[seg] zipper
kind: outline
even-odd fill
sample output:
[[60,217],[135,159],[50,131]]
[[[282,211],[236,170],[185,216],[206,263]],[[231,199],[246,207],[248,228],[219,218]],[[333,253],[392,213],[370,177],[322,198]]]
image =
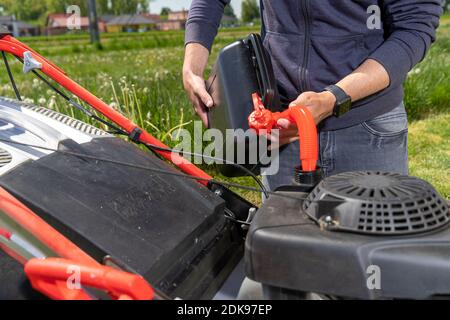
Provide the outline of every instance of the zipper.
[[300,70],[300,88],[302,92],[308,91],[308,87],[307,80],[308,75],[307,68],[309,60],[310,50],[310,28],[309,5],[309,0],[301,0],[302,6],[302,13],[304,18],[305,24],[305,30],[304,35],[305,33],[304,50],[304,57],[301,69]]

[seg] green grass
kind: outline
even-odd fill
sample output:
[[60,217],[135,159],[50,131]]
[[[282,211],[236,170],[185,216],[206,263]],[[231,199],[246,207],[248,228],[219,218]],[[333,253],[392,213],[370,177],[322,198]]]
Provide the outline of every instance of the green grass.
[[432,182],[435,187],[448,199],[450,199],[450,113],[432,116],[427,119],[413,122],[410,126],[409,148],[410,158],[410,167],[412,175],[420,177],[428,181]]
[[450,17],[447,16],[442,19],[438,35],[438,40],[432,47],[426,59],[411,71],[405,86],[405,102],[408,108],[408,114],[411,120],[424,119],[431,115],[449,112],[450,104]]
[[[189,129],[193,128],[191,120],[195,119],[191,106],[183,91],[181,72],[183,56],[183,32],[160,33],[149,32],[142,34],[116,34],[103,36],[104,50],[99,51],[90,45],[87,35],[76,35],[47,38],[43,37],[22,39],[64,69],[72,78],[136,122],[147,130],[167,143],[173,145],[166,133],[175,127],[182,125]],[[409,75],[406,85],[406,94],[405,99],[411,122],[410,157],[412,174],[426,179],[433,183],[444,196],[450,197],[449,129],[450,105],[450,19],[445,18],[439,32],[439,39],[432,49],[429,56]],[[29,101],[61,111],[86,121],[85,117],[67,106],[63,100],[57,97],[42,84],[20,73],[21,65],[11,59],[11,63],[16,74],[20,90]],[[210,61],[211,67],[220,48],[226,44],[256,30],[248,29],[229,30],[222,30],[214,47]],[[14,96],[5,72],[0,72],[0,96]],[[258,203],[261,195],[243,191],[244,196]],[[255,186],[249,178],[234,179],[234,182]],[[214,168],[206,169],[216,176]]]
[[[150,31],[142,33],[107,33],[101,35],[103,50],[108,52],[113,51],[138,50],[156,48],[169,48],[182,46],[184,41],[184,31],[169,31],[165,32],[157,31]],[[22,41],[32,46],[37,51],[44,55],[57,55],[86,52],[96,52],[98,49],[90,44],[90,38],[88,34],[74,34],[46,37],[29,37],[21,38]],[[222,29],[216,43],[224,45],[244,36],[251,32],[256,32],[259,30],[252,28],[237,28],[235,29]]]

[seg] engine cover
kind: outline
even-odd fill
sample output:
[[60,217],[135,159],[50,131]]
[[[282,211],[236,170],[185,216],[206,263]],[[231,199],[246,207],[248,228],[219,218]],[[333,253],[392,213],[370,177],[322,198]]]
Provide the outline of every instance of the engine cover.
[[15,168],[26,161],[37,160],[54,152],[49,150],[35,148],[27,145],[32,145],[43,146],[49,149],[57,149],[61,141],[70,139],[79,144],[87,143],[91,141],[95,138],[108,137],[112,137],[105,132],[83,122],[46,108],[36,106],[2,97],[0,97],[0,139],[12,140],[24,145],[16,145],[0,141],[0,176]]
[[[342,203],[342,207],[336,210],[336,205],[330,206],[321,205],[320,201],[326,199],[332,202],[338,200],[338,193],[331,194],[339,175],[327,179],[311,194],[295,192],[278,192],[286,197],[272,196],[256,214],[247,238],[246,247],[246,272],[248,277],[265,285],[269,292],[283,290],[331,295],[342,298],[371,299],[425,299],[445,296],[450,298],[450,283],[447,278],[450,268],[450,228],[443,222],[439,228],[430,229],[426,232],[405,235],[403,229],[396,235],[392,232],[384,235],[375,229],[360,228],[356,219],[354,230],[350,228],[327,228],[320,219],[317,224],[311,217],[318,218],[328,215],[348,226],[353,225],[355,215],[360,215],[361,202],[351,199]],[[440,203],[442,213],[448,218],[449,210],[448,202]],[[400,217],[408,219],[419,214],[410,213],[405,208],[405,214]],[[411,178],[404,179],[410,185],[423,185]],[[391,196],[387,204],[398,206],[399,200],[393,201]],[[420,208],[410,207],[414,209],[423,210],[429,203],[424,202]],[[374,215],[373,219],[377,219],[377,205],[372,210]],[[388,183],[398,187],[397,178]],[[344,208],[350,221],[345,221]],[[433,221],[424,219],[428,212],[424,212],[423,222]],[[380,186],[380,179],[375,179],[377,181],[375,188]],[[409,201],[407,195],[398,193]],[[396,222],[388,218],[390,225]],[[428,193],[424,191],[423,196],[428,197]],[[311,207],[315,210],[307,212]],[[402,209],[396,209],[392,214]]]

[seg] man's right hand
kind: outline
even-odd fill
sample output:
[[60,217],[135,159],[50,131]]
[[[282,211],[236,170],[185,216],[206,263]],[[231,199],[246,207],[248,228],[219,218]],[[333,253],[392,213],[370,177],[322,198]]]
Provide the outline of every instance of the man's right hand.
[[208,60],[209,52],[205,47],[197,43],[190,43],[186,46],[185,55],[185,59],[183,69],[183,79],[184,87],[193,105],[196,112],[199,116],[206,126],[208,126],[207,108],[213,107],[214,103],[212,98],[206,90],[206,85],[203,76]]

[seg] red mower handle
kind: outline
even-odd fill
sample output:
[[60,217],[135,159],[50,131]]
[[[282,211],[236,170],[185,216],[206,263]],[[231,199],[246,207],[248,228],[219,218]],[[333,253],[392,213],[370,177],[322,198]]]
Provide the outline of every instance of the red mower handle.
[[25,266],[25,272],[29,279],[34,289],[55,300],[91,300],[92,298],[81,288],[92,287],[107,292],[113,299],[122,300],[152,300],[154,296],[154,291],[142,277],[121,271],[108,267],[99,265],[85,264],[57,258],[50,258],[46,259],[33,259],[27,262]]
[[[170,148],[158,140],[143,129],[139,127],[130,120],[107,104],[95,96],[68,77],[61,69],[10,35],[0,36],[0,50],[11,54],[21,59],[25,58],[25,53],[30,52],[32,56],[37,62],[41,64],[40,71],[52,79],[64,88],[83,101],[110,120],[129,134],[131,138],[139,142],[155,146],[159,148],[167,149]],[[177,153],[163,150],[154,150],[160,155],[177,166],[180,170],[189,175],[201,178],[200,183],[207,186],[210,180],[214,180],[211,176],[199,168]]]
[[281,119],[286,119],[297,125],[299,131],[300,145],[300,158],[302,170],[306,172],[314,172],[317,168],[317,164],[319,151],[318,146],[318,135],[315,121],[311,113],[306,107],[300,106],[294,106],[282,112],[277,112],[273,113],[265,108],[258,94],[254,92],[253,97],[253,102],[255,111],[248,118],[250,128],[254,129],[258,134],[262,134],[263,130],[268,133],[273,129],[279,128],[277,122]]

